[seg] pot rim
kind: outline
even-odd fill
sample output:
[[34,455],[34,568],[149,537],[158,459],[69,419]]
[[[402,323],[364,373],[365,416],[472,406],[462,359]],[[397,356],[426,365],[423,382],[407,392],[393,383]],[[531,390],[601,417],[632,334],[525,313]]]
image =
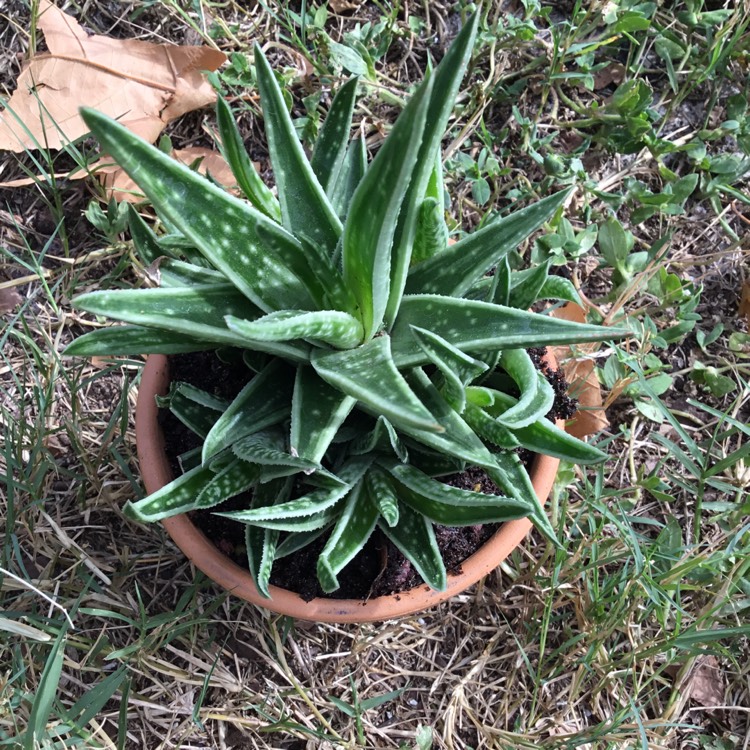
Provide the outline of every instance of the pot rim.
[[[220,552],[184,513],[161,522],[175,543],[194,565],[215,582],[246,601],[275,612],[304,620],[332,623],[359,623],[389,620],[413,614],[444,602],[478,581],[495,568],[520,544],[533,524],[526,518],[505,522],[485,544],[462,563],[460,573],[449,575],[446,591],[436,591],[423,583],[407,591],[366,600],[315,598],[307,603],[296,593],[274,586],[269,586],[270,599],[263,597],[257,589],[250,573]],[[166,355],[149,354],[142,372],[136,407],[135,424],[137,455],[146,492],[150,495],[173,479],[166,453],[164,436],[158,424],[158,409],[154,396],[166,394],[169,386],[168,361]],[[544,504],[552,488],[560,459],[539,454],[533,462],[530,477],[537,496]]]

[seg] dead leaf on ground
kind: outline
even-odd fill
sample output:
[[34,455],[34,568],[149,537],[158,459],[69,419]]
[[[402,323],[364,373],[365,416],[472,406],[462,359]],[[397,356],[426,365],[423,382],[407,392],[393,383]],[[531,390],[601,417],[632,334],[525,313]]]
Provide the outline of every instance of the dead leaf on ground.
[[[719,706],[725,704],[725,688],[723,672],[717,658],[711,655],[697,657],[696,661],[686,678],[682,681],[681,690],[689,698],[697,704],[707,708]],[[668,667],[667,671],[674,679],[682,667],[678,665]]]
[[35,141],[54,150],[87,133],[88,129],[78,113],[79,106],[90,106],[114,118],[150,142],[155,141],[167,123],[185,113],[215,102],[215,93],[201,71],[217,69],[226,59],[224,54],[208,47],[194,47],[115,39],[99,35],[88,35],[75,19],[59,10],[48,0],[40,0],[38,28],[43,31],[49,52],[36,55],[27,63],[19,76],[16,89],[0,118],[0,148],[17,152],[37,147]]
[[597,72],[594,76],[594,89],[598,91],[613,83],[619,84],[623,81],[625,74],[625,66],[620,63],[611,63]]
[[364,0],[330,0],[328,7],[336,14],[357,9],[362,5]]
[[21,303],[23,299],[17,291],[11,287],[6,287],[4,288],[0,288],[0,314],[6,314],[11,312]]
[[[236,181],[229,165],[219,153],[210,149],[201,147],[190,147],[190,148],[174,150],[171,155],[177,160],[187,165],[191,165],[198,159],[202,159],[197,168],[201,174],[208,174],[218,183],[225,187],[231,188],[235,186]],[[114,196],[116,200],[134,203],[144,200],[144,196],[135,183],[122,169],[118,168],[112,171],[106,171],[101,174],[101,181],[107,192],[107,197]]]
[[750,281],[745,280],[742,286],[741,297],[738,312],[738,317],[744,317],[749,331],[750,331]]
[[[568,382],[570,395],[579,401],[579,409],[568,424],[567,432],[581,439],[605,429],[609,424],[603,406],[601,389],[596,373],[593,359],[586,356],[595,353],[600,347],[599,343],[578,344],[574,349],[569,346],[555,346],[550,348],[557,359]],[[556,318],[582,323],[587,321],[585,311],[578,303],[571,302],[553,311],[551,315]]]

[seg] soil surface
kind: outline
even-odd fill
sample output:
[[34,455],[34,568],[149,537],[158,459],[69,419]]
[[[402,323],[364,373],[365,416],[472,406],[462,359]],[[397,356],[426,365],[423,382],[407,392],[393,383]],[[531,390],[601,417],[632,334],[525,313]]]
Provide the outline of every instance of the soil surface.
[[[333,594],[327,594],[321,589],[315,572],[317,559],[327,540],[326,534],[298,552],[275,561],[271,579],[272,584],[298,593],[306,602],[316,597],[362,599],[403,592],[424,582],[411,564],[392,542],[376,529],[361,552],[339,574],[340,588]],[[239,358],[226,351],[223,361],[212,351],[169,356],[171,382],[187,382],[216,396],[232,400],[253,375]],[[190,513],[191,519],[219,550],[243,567],[247,565],[243,524],[215,515],[216,511],[236,510],[248,507],[252,501],[252,492],[245,492],[216,507]],[[436,540],[448,573],[460,574],[462,563],[482,546],[498,528],[500,524],[489,524],[464,527],[448,527],[435,524]],[[167,438],[167,453],[174,476],[181,474],[178,456],[201,445],[201,439],[165,408],[159,409],[159,422]],[[568,418],[575,412],[575,403],[567,396],[567,384],[561,374],[548,368],[542,360],[544,349],[529,350],[535,363],[552,384],[557,397],[549,418]],[[475,490],[479,484],[483,493],[501,494],[500,490],[481,469],[471,468],[464,472],[443,479],[447,484],[464,489]],[[533,454],[526,452],[521,458],[528,464],[532,460]]]

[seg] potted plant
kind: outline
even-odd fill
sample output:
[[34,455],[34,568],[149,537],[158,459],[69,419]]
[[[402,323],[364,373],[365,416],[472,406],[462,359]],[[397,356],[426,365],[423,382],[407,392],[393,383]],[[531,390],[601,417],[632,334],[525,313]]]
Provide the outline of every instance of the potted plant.
[[[427,606],[454,592],[435,542],[434,524],[461,526],[511,521],[499,533],[517,543],[527,530],[527,516],[551,541],[556,539],[542,506],[553,478],[532,480],[514,449],[521,447],[550,456],[537,465],[549,467],[557,457],[584,463],[604,458],[599,450],[570,436],[546,418],[555,394],[526,348],[615,338],[624,332],[560,320],[527,310],[537,299],[575,299],[575,289],[561,277],[548,277],[546,266],[512,274],[505,256],[563,206],[567,193],[559,193],[487,225],[449,246],[444,219],[440,145],[471,52],[477,26],[476,15],[467,23],[444,58],[413,94],[369,166],[363,139],[348,143],[358,81],[350,80],[336,94],[310,160],[303,151],[272,70],[259,48],[254,57],[278,199],[263,183],[246,154],[227,103],[218,99],[218,122],[224,153],[247,200],[238,199],[92,109],[81,113],[102,146],[148,196],[168,232],[157,237],[133,210],[129,227],[143,263],[158,265],[159,287],[86,293],[74,301],[77,308],[127,323],[81,336],[66,351],[75,355],[170,354],[215,349],[246,367],[245,383],[231,403],[185,383],[168,383],[164,358],[150,356],[142,379],[137,418],[138,453],[142,464],[156,463],[156,475],[146,477],[147,497],[125,507],[131,519],[161,521],[198,566],[233,591],[284,613],[320,620],[383,619]],[[318,540],[317,575],[324,592],[336,592],[342,571],[377,529],[395,545],[426,582],[427,602],[413,602],[415,592],[358,603],[317,599],[307,605],[294,593],[277,591],[269,584],[274,559]],[[218,512],[244,525],[248,571],[222,557],[184,514],[218,506],[249,490],[247,507]],[[156,416],[155,395],[200,436],[200,446],[180,457],[184,474],[172,479],[164,455],[145,446]],[[439,480],[470,467],[479,468],[504,494],[462,489]],[[463,576],[464,587],[498,564],[498,556]]]

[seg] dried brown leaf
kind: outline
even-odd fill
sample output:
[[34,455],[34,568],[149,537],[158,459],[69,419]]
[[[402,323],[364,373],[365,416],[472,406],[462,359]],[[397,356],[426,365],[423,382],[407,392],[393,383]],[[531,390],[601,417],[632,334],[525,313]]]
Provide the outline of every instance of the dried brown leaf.
[[79,106],[93,107],[116,119],[133,131],[151,142],[155,141],[167,123],[185,113],[215,101],[215,93],[201,71],[213,71],[225,61],[225,54],[211,48],[156,44],[131,39],[121,40],[98,35],[88,35],[73,18],[57,8],[48,0],[40,0],[39,27],[43,32],[50,52],[36,55],[27,63],[19,76],[16,89],[0,118],[0,148],[17,152],[42,144],[53,150],[87,133],[88,129],[78,113]]
[[[197,169],[201,174],[208,174],[218,183],[226,187],[234,187],[236,182],[230,167],[222,156],[217,152],[207,148],[199,147],[190,147],[190,148],[174,150],[171,155],[179,161],[187,165],[192,165],[196,160],[201,159]],[[135,203],[142,201],[144,197],[136,185],[123,170],[118,168],[101,174],[101,181],[107,192],[107,197],[114,196],[117,200]]]
[[749,331],[750,331],[750,280],[745,280],[742,285],[741,296],[738,312],[738,317],[744,317]]
[[[725,704],[725,685],[724,676],[717,658],[712,655],[698,656],[690,671],[680,677],[680,691],[697,704],[707,708],[719,706]],[[673,678],[677,678],[684,669],[684,665],[670,665],[666,670]]]
[[363,0],[330,0],[329,5],[330,10],[335,13],[341,13],[357,9],[363,4]]
[[[569,346],[559,346],[551,347],[552,352],[559,362],[570,387],[570,395],[578,400],[579,408],[567,428],[569,433],[580,438],[596,433],[607,427],[609,423],[604,410],[601,389],[596,373],[593,359],[586,356],[597,351],[600,345],[599,343],[576,345],[575,351]],[[581,323],[586,322],[586,311],[578,304],[571,302],[551,313],[553,317]]]
[[17,305],[21,303],[23,298],[21,296],[13,287],[0,287],[0,314],[4,315],[13,311]]

